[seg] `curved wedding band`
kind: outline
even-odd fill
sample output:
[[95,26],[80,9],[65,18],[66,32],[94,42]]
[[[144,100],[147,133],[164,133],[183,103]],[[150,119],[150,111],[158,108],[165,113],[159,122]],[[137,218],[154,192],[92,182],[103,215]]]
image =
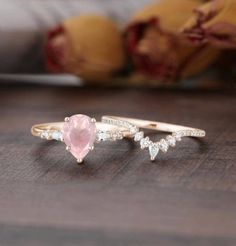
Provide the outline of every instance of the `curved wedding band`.
[[154,142],[149,139],[149,137],[145,137],[143,131],[138,131],[133,135],[136,142],[140,142],[141,149],[148,148],[151,160],[154,161],[160,150],[165,153],[168,151],[169,147],[174,147],[177,141],[181,141],[181,137],[203,137],[206,135],[205,131],[200,129],[189,127],[161,122],[130,118],[114,116],[102,116],[102,122],[105,123],[120,126],[124,125],[125,123],[129,123],[131,127],[135,127],[152,130],[164,132],[168,132],[173,133],[165,138],[160,139],[158,142]]
[[[160,150],[165,153],[168,151],[169,147],[174,147],[178,141],[181,141],[182,137],[203,137],[206,135],[205,131],[200,129],[178,125],[154,121],[114,116],[103,116],[100,122],[96,122],[96,120],[85,115],[79,114],[70,117],[66,117],[64,122],[47,123],[34,125],[31,130],[33,135],[45,139],[50,140],[54,139],[66,143],[66,149],[76,158],[79,163],[83,161],[84,157],[94,148],[94,143],[102,141],[113,141],[125,138],[134,138],[134,141],[140,143],[140,149],[149,149],[150,159],[154,161]],[[140,131],[140,128],[164,132],[169,132],[172,133],[154,143],[149,137],[145,137],[143,131]]]

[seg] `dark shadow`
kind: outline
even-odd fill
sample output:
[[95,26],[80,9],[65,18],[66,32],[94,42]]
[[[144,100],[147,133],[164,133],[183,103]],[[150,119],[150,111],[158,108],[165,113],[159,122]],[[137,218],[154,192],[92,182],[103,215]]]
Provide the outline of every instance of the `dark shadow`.
[[[32,158],[36,164],[41,168],[42,175],[48,175],[50,180],[51,175],[50,172],[53,173],[54,179],[52,182],[56,182],[64,180],[71,180],[80,178],[82,180],[92,179],[96,179],[96,173],[101,166],[108,165],[114,162],[114,152],[119,147],[119,151],[115,154],[115,159],[117,159],[117,164],[124,159],[124,153],[129,152],[130,156],[135,148],[134,142],[128,139],[124,139],[116,142],[107,142],[101,143],[102,147],[99,147],[100,143],[95,144],[95,150],[89,153],[86,157],[83,163],[78,164],[73,156],[65,150],[65,147],[63,143],[59,143],[55,141],[44,141],[38,144],[32,153]],[[102,171],[106,172],[106,168]],[[40,176],[39,179],[44,177]],[[100,155],[99,152],[103,152]],[[55,178],[55,173],[57,174]],[[104,173],[105,177],[106,173]]]
[[202,138],[197,138],[193,137],[195,138],[191,138],[192,140],[198,143],[198,153],[201,154],[207,153],[209,150],[209,146],[206,140]]

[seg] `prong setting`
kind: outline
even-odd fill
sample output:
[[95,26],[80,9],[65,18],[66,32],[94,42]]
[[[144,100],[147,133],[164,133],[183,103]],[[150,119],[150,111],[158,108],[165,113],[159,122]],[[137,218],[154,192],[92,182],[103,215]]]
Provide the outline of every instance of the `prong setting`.
[[70,146],[66,146],[66,150],[69,151],[71,150],[71,147]]
[[77,163],[79,164],[83,163],[83,159],[77,159]]
[[69,117],[65,117],[64,120],[65,122],[69,122],[70,118]]
[[95,118],[91,118],[91,122],[94,123],[96,123],[96,119]]

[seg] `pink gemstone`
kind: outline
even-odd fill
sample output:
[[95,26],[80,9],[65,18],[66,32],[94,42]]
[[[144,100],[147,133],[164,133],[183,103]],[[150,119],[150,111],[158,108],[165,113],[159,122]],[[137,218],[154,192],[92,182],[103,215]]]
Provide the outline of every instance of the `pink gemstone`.
[[78,160],[82,160],[88,153],[90,149],[93,145],[95,141],[96,135],[96,126],[94,122],[92,122],[91,118],[85,115],[79,114],[70,117],[68,122],[65,122],[63,126],[63,138],[66,145],[70,147],[70,151],[74,157]]

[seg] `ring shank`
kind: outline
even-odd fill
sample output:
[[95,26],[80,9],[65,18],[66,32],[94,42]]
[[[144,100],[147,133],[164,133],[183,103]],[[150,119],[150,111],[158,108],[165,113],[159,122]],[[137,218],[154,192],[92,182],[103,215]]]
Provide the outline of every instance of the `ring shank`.
[[46,130],[53,131],[58,131],[62,130],[63,124],[63,122],[54,122],[52,123],[45,123],[34,125],[32,126],[31,131],[32,135],[35,136],[40,137],[40,136],[43,131],[48,131]]

